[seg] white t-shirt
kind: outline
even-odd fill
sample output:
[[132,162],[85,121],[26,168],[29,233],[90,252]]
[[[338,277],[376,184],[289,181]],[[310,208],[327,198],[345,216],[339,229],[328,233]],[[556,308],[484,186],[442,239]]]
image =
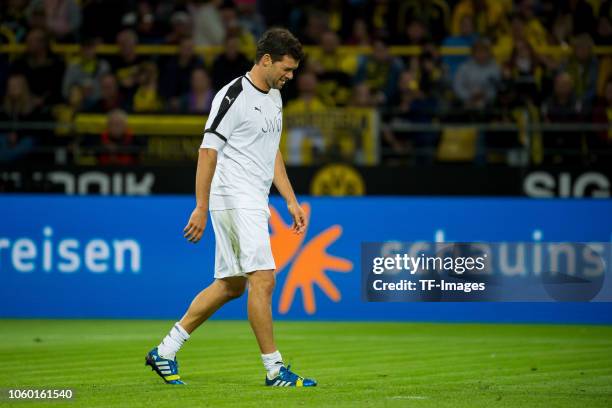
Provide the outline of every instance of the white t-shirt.
[[268,93],[256,87],[249,78],[248,74],[235,79],[221,89],[214,97],[210,114],[206,123],[201,148],[211,148],[218,151],[217,165],[212,181],[209,204],[209,210],[221,210],[239,208],[268,210],[268,195],[273,180],[275,160],[279,145],[282,127],[282,99],[278,89],[270,89]]

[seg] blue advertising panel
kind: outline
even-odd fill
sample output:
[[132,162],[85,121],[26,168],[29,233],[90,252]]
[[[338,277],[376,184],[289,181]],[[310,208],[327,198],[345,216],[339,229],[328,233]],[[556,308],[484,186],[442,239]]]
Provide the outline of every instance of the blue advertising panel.
[[[469,303],[367,303],[361,298],[360,249],[363,242],[412,241],[463,242],[528,242],[533,241],[610,242],[612,235],[612,200],[562,200],[430,198],[321,198],[301,197],[311,222],[305,237],[291,234],[289,218],[282,200],[272,197],[270,227],[272,244],[278,270],[274,306],[275,317],[283,319],[542,322],[612,323],[612,303],[503,303],[491,302]],[[109,318],[180,318],[193,297],[213,280],[214,242],[210,222],[201,243],[193,245],[181,235],[195,200],[188,197],[78,197],[33,195],[0,196],[0,317]],[[229,303],[216,314],[215,318],[246,319],[245,302],[243,298]]]

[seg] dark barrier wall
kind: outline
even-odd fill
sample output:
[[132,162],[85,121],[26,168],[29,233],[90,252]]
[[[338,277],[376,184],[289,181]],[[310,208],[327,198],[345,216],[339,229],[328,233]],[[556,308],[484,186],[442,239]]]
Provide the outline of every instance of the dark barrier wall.
[[[601,167],[587,170],[582,169],[488,167],[461,165],[405,167],[359,167],[343,164],[331,164],[318,167],[289,167],[288,172],[296,191],[300,194],[324,196],[386,195],[528,196],[537,198],[566,197],[586,197],[603,198],[610,197],[612,174],[612,169]],[[193,194],[195,181],[195,163],[190,165],[172,166],[105,167],[28,168],[24,167],[0,167],[0,192],[49,192],[80,195],[89,194],[120,195]]]
[[[359,261],[361,241],[531,241],[538,237],[544,241],[610,241],[612,234],[612,200],[582,200],[351,198],[339,199],[302,197],[311,219],[311,226],[303,239],[291,234],[284,204],[274,198],[271,203],[271,237],[279,272],[274,305],[275,316],[284,319],[458,321],[612,323],[612,304],[608,303],[449,303],[366,303],[361,301]],[[212,280],[214,244],[209,226],[201,243],[196,246],[183,240],[182,230],[194,203],[191,197],[72,197],[37,195],[0,195],[0,275],[2,279],[0,317],[44,317],[179,318],[194,295]],[[226,319],[246,318],[244,298],[226,305],[215,317]]]

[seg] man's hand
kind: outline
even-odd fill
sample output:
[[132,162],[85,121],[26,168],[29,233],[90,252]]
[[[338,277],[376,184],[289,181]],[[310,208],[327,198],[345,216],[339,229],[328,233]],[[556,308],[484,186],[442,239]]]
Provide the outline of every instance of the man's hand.
[[293,223],[292,230],[297,234],[301,234],[305,232],[307,227],[307,218],[303,210],[297,201],[287,203],[288,210],[293,219]]
[[191,215],[188,223],[184,229],[184,237],[189,241],[193,243],[197,243],[201,238],[204,232],[206,226],[207,220],[207,211],[201,208],[196,207]]

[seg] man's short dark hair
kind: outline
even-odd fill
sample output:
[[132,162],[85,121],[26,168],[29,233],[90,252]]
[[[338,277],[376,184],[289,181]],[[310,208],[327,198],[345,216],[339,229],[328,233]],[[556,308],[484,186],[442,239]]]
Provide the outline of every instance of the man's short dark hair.
[[273,62],[280,61],[286,55],[291,57],[298,62],[304,58],[301,42],[288,30],[283,28],[271,28],[264,33],[257,43],[256,56],[256,63],[260,61],[265,54],[269,54]]

